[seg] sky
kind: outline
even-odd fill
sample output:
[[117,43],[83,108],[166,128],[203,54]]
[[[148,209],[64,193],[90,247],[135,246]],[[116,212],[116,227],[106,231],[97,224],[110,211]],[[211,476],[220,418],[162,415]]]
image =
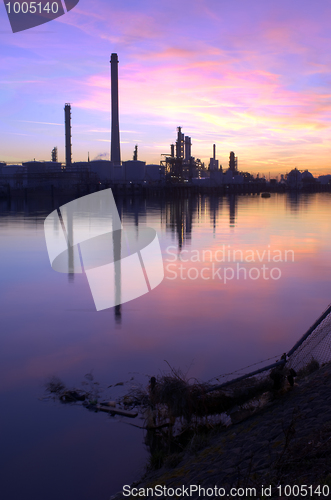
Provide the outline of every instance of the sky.
[[119,59],[119,84],[121,147],[122,160],[132,159],[134,147],[138,143],[138,158],[149,163],[159,163],[162,155],[170,152],[170,144],[176,141],[176,127],[181,126],[184,133],[192,138],[192,155],[208,163],[215,142],[220,163],[227,169],[230,150],[237,154],[239,170],[275,176],[295,168],[309,170],[315,175],[331,173],[331,3],[327,0],[319,0],[317,4],[306,0],[237,0],[233,2],[222,0],[122,0],[118,2],[106,0],[81,0],[76,7],[57,20],[19,33],[12,33],[4,4],[0,4],[0,51],[1,59],[0,82],[0,161],[17,162],[32,160],[50,160],[52,147],[58,146],[60,162],[65,160],[64,127],[64,103],[72,103],[72,137],[74,161],[98,158],[108,159],[110,148],[110,53],[117,52]]

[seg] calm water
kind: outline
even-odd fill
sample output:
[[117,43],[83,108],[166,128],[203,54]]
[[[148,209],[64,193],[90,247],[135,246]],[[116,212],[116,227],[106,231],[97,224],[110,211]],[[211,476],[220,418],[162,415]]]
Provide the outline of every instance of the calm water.
[[[331,268],[330,193],[305,195],[273,194],[270,200],[255,196],[221,197],[197,197],[165,201],[136,199],[117,200],[124,226],[137,230],[145,225],[157,229],[164,257],[165,279],[153,292],[121,306],[120,317],[112,309],[96,312],[85,275],[68,276],[54,272],[50,266],[43,233],[43,219],[63,201],[15,202],[0,201],[1,215],[1,301],[0,372],[1,408],[1,493],[6,500],[30,499],[39,500],[105,499],[140,476],[148,456],[143,444],[143,432],[119,419],[89,412],[83,408],[42,401],[46,378],[56,374],[70,386],[79,386],[85,374],[92,371],[95,379],[104,387],[132,379],[147,385],[148,377],[167,370],[166,363],[204,381],[286,352],[331,302]],[[107,394],[116,399],[127,386],[108,389]]]

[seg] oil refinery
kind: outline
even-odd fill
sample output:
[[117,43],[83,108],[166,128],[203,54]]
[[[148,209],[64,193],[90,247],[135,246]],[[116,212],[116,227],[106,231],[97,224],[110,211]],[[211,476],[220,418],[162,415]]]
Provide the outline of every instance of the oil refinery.
[[72,161],[72,131],[71,120],[72,108],[70,103],[66,103],[64,107],[65,141],[65,163],[58,162],[58,147],[52,148],[50,161],[29,161],[14,165],[0,162],[0,194],[6,194],[24,189],[40,190],[45,189],[68,191],[73,190],[84,193],[109,187],[124,191],[128,189],[153,189],[180,188],[226,190],[242,192],[260,192],[268,188],[276,190],[330,187],[330,176],[324,176],[320,179],[315,179],[308,171],[302,172],[296,169],[292,170],[286,177],[281,176],[281,180],[257,176],[253,177],[250,173],[238,171],[238,159],[233,151],[230,152],[228,169],[223,169],[216,157],[216,144],[213,144],[213,152],[208,165],[192,155],[192,138],[183,134],[182,127],[177,127],[177,138],[170,146],[169,154],[161,154],[160,164],[148,164],[138,159],[138,145],[134,147],[132,159],[121,161],[119,111],[118,55],[112,52],[110,60],[111,92],[111,123],[110,160],[99,159],[76,162]]

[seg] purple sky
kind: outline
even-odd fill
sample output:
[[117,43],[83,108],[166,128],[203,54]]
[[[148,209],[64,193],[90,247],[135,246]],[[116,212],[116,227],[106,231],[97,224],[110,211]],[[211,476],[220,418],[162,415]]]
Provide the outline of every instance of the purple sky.
[[233,2],[221,0],[166,1],[136,0],[113,2],[105,0],[80,0],[78,6],[62,17],[45,25],[15,34],[11,32],[4,5],[0,6],[1,88],[1,139],[0,160],[11,162],[33,159],[50,159],[51,148],[58,145],[60,161],[64,161],[64,103],[72,102],[73,160],[78,161],[99,156],[109,157],[110,99],[109,59],[112,52],[119,54],[120,96],[120,117],[122,160],[131,159],[135,144],[139,144],[139,159],[158,164],[161,153],[168,153],[170,144],[175,140],[177,126],[182,126],[185,134],[192,137],[192,154],[206,161],[211,156],[213,143],[217,143],[217,157],[226,168],[230,149],[239,157],[239,169],[276,175],[297,168],[310,170],[315,174],[331,172],[331,3],[327,0],[319,0],[318,4],[305,0],[237,0]]

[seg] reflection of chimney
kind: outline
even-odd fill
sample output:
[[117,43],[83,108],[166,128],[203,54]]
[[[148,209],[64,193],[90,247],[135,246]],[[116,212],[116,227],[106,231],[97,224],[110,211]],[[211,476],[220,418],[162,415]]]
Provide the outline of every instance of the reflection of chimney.
[[[115,301],[115,320],[117,324],[121,324],[121,298],[122,294],[121,283],[122,279],[121,274],[121,257],[122,253],[121,249],[122,231],[121,229],[117,229],[112,231],[113,241],[113,246],[114,268],[114,273]],[[118,202],[117,209],[120,221],[121,220],[122,214],[122,206]]]
[[71,144],[71,105],[69,104],[65,104],[65,109],[64,107],[65,115],[65,135],[66,157],[66,166],[67,168],[71,166],[72,157]]
[[[68,276],[69,282],[73,282],[74,280],[74,270],[75,266],[74,259],[74,246],[69,244],[68,247]],[[74,241],[73,230],[73,216],[72,212],[68,211],[67,220],[67,231],[68,241]]]
[[121,161],[120,150],[119,123],[119,112],[118,89],[118,58],[116,53],[112,53],[110,62],[111,64],[111,159],[112,164],[120,165]]

